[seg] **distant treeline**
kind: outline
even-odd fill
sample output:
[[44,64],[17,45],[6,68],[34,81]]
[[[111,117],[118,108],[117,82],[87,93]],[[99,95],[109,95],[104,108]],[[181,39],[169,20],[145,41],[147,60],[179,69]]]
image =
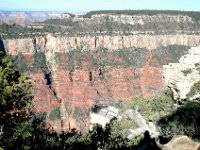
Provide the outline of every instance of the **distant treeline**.
[[72,17],[75,17],[75,15],[71,13],[67,13],[69,12],[65,13],[63,13]]
[[122,14],[131,15],[140,15],[138,14],[145,15],[151,15],[149,16],[160,14],[177,15],[184,15],[189,16],[196,20],[200,20],[200,11],[185,11],[169,10],[100,10],[96,11],[91,11],[87,13],[84,15],[83,16],[83,17],[88,18],[89,18],[93,15],[104,14],[114,14],[118,15]]
[[[103,16],[98,18],[86,19],[74,19],[72,14],[66,13],[72,17],[68,17],[59,19],[49,19],[43,22],[38,22],[26,27],[23,27],[16,24],[8,24],[4,23],[0,24],[0,33],[2,39],[30,38],[37,36],[45,36],[47,32],[55,36],[83,36],[87,35],[91,36],[106,35],[114,36],[119,35],[130,35],[138,33],[139,34],[152,34],[156,35],[173,34],[195,34],[199,35],[200,31],[200,12],[185,11],[149,10],[104,10],[100,11],[92,11],[82,16],[88,18],[96,14],[101,14],[120,15],[124,14],[131,15],[145,15],[152,16],[158,14],[162,14],[159,16],[155,16],[151,19],[148,19],[148,17],[142,17],[142,23],[137,19],[133,17],[133,19],[128,19],[124,23],[123,18],[115,20],[111,17],[107,16]],[[178,15],[182,15],[191,17],[192,21],[183,17],[178,18]],[[166,14],[176,16],[174,17],[165,17]]]

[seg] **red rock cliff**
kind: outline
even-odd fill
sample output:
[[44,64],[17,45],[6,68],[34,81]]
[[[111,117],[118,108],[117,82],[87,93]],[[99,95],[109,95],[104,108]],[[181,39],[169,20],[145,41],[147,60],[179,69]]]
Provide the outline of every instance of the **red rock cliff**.
[[[200,38],[196,35],[159,35],[151,36],[147,35],[123,36],[124,37],[118,36],[112,37],[108,36],[88,37],[53,37],[47,34],[47,37],[39,37],[32,39],[4,40],[6,51],[12,55],[16,55],[21,52],[24,55],[28,62],[33,62],[31,55],[38,52],[43,52],[46,58],[46,62],[49,70],[51,73],[51,84],[47,84],[47,80],[44,72],[38,71],[40,72],[31,73],[30,76],[35,86],[35,98],[34,96],[35,110],[38,112],[47,112],[48,120],[54,127],[55,130],[59,131],[62,129],[66,130],[75,127],[85,131],[87,127],[88,118],[83,116],[77,120],[73,115],[79,108],[84,109],[88,109],[97,104],[108,104],[115,100],[129,100],[137,96],[148,97],[154,95],[165,87],[162,77],[162,66],[153,48],[157,48],[163,45],[167,46],[175,43],[176,44],[190,46],[197,44]],[[62,121],[59,119],[51,119],[56,117],[56,112],[58,113],[62,105],[65,105],[67,114]],[[77,123],[81,120],[85,125]],[[171,58],[170,57],[165,61],[170,62]],[[79,110],[79,116],[83,112]],[[75,49],[79,49],[80,50],[75,52]],[[130,48],[135,47],[134,50]]]

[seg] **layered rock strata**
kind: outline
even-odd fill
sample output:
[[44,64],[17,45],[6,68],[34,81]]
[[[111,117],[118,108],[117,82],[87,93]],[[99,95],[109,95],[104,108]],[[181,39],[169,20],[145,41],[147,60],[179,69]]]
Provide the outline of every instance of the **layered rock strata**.
[[[161,11],[98,11],[96,12],[90,12],[84,15],[78,15],[43,12],[36,12],[32,13],[22,12],[9,13],[1,12],[2,21],[7,22],[13,21],[26,27],[22,27],[14,25],[1,24],[1,38],[4,44],[2,47],[9,54],[16,56],[16,69],[27,74],[31,79],[35,88],[35,92],[34,103],[36,112],[46,112],[48,120],[56,131],[67,130],[73,128],[77,128],[84,132],[89,126],[89,120],[88,109],[95,105],[103,105],[111,103],[115,100],[129,100],[135,97],[147,97],[155,95],[166,87],[162,77],[163,69],[162,65],[176,62],[181,56],[185,54],[187,48],[198,45],[200,41],[199,12]],[[192,84],[197,81],[199,77],[198,70],[199,55],[197,50],[191,49],[186,57],[182,57],[179,64],[172,64],[164,67],[164,75],[166,83],[176,92],[175,97],[185,98]],[[29,24],[36,20],[38,23]]]
[[200,40],[200,36],[195,34],[191,35],[185,34],[178,34],[172,35],[174,34],[165,35],[167,34],[161,35],[151,35],[135,34],[137,35],[121,36],[94,36],[72,37],[56,37],[49,35],[45,37],[41,37],[22,39],[14,39],[4,40],[5,49],[7,50],[9,54],[14,55],[15,55],[21,52],[22,53],[33,53],[35,50],[46,53],[64,52],[68,52],[74,49],[80,49],[83,51],[89,51],[94,50],[100,48],[105,48],[109,50],[118,50],[124,48],[128,48],[133,47],[140,48],[155,49],[162,46],[166,46],[175,44],[178,45],[194,46],[199,44]]
[[[75,127],[79,129],[84,130],[89,127],[89,121],[87,117],[75,120],[73,116],[74,112],[83,113],[75,110],[88,109],[94,105],[103,104],[108,104],[115,100],[128,100],[138,96],[146,97],[154,95],[165,88],[162,77],[162,64],[158,58],[158,52],[153,49],[144,49],[144,47],[151,48],[155,48],[164,45],[178,44],[190,46],[198,44],[199,40],[199,36],[195,35],[168,35],[152,36],[148,35],[122,36],[74,37],[55,37],[48,35],[45,37],[37,37],[33,39],[27,39],[5,40],[4,42],[5,48],[9,54],[14,55],[22,53],[31,67],[31,63],[35,57],[31,56],[43,52],[46,59],[46,63],[51,75],[51,79],[46,78],[44,72],[38,71],[29,74],[36,88],[35,99],[34,99],[36,111],[39,112],[46,112],[49,117],[49,122],[53,125],[56,130],[66,130]],[[67,107],[65,119],[61,119],[64,114],[59,111],[63,104]],[[170,58],[166,58],[166,63],[173,60]],[[77,125],[77,124],[81,119],[84,123]],[[162,54],[163,58],[167,54]],[[46,82],[50,79],[51,83]],[[132,46],[136,48],[131,49]],[[56,118],[55,120],[51,118]]]

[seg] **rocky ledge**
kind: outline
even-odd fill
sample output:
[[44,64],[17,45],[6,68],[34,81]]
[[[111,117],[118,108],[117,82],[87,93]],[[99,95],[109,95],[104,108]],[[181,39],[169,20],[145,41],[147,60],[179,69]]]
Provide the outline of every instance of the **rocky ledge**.
[[192,47],[188,52],[189,53],[181,57],[178,63],[172,63],[163,66],[163,73],[164,79],[166,83],[172,90],[174,94],[174,97],[176,100],[181,99],[186,99],[187,94],[189,93],[193,85],[199,81],[200,79],[200,46],[196,47]]

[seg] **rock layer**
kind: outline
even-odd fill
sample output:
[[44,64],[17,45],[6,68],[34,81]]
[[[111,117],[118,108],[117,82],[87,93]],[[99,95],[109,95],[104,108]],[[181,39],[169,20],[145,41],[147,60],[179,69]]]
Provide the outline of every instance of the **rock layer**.
[[190,91],[190,90],[194,84],[200,80],[199,66],[200,62],[200,47],[192,47],[187,54],[181,57],[178,63],[171,63],[168,65],[164,65],[163,69],[163,73],[164,79],[167,85],[173,90],[175,100],[176,99],[185,99]]
[[[3,41],[7,53],[16,56],[16,68],[20,71],[24,72],[30,77],[35,89],[34,103],[36,112],[46,112],[48,117],[47,121],[52,125],[56,131],[67,130],[73,128],[77,128],[84,132],[89,126],[87,111],[94,105],[111,103],[115,100],[129,100],[137,96],[148,97],[154,95],[166,87],[162,77],[163,70],[162,66],[172,62],[176,62],[185,53],[185,49],[199,44],[200,40],[200,30],[199,26],[200,20],[198,12],[158,11],[112,11],[106,12],[102,11],[100,12],[92,12],[82,16],[47,12],[22,12],[8,13],[0,12],[4,22],[8,22],[12,21],[27,27],[25,28],[14,25],[9,26],[5,24],[1,24],[2,31],[1,38],[6,40]],[[198,49],[191,49],[188,55],[182,57],[179,64],[172,64],[164,67],[164,75],[166,83],[176,92],[175,97],[185,98],[192,84],[198,80],[199,76],[198,72],[199,54]],[[35,20],[38,22],[30,25]],[[193,70],[189,75],[190,70]],[[48,20],[45,19],[52,18]]]
[[[88,129],[89,122],[87,117],[82,118],[77,121],[72,117],[75,111],[75,108],[88,109],[94,105],[103,104],[108,104],[115,100],[128,100],[138,96],[146,97],[154,95],[166,87],[165,86],[162,77],[162,66],[158,60],[157,56],[153,48],[146,51],[142,49],[133,49],[128,55],[124,56],[123,50],[126,51],[126,48],[131,48],[132,46],[140,48],[142,47],[155,48],[164,45],[177,44],[191,46],[198,43],[200,37],[196,35],[156,35],[152,36],[148,35],[120,36],[72,37],[55,37],[48,35],[45,37],[37,37],[33,39],[27,39],[5,40],[4,43],[7,52],[12,55],[17,55],[18,53],[22,53],[29,63],[30,56],[40,52],[45,54],[47,66],[51,73],[51,84],[49,85],[44,73],[39,71],[31,74],[30,75],[36,88],[34,101],[36,110],[38,112],[47,112],[48,120],[54,127],[56,131],[65,130],[75,127],[83,131],[83,130]],[[61,121],[58,111],[63,104],[68,108],[65,112],[72,112],[66,115],[66,119]],[[76,54],[81,54],[78,58],[75,56],[70,60],[69,54],[76,49],[81,49]],[[51,120],[52,113],[57,120]],[[134,56],[133,60],[129,60],[129,55]],[[105,54],[100,50],[104,50],[108,49]],[[95,63],[100,64],[95,67],[94,66]],[[81,121],[84,123],[76,124]],[[101,61],[105,63],[101,65]]]
[[14,55],[15,55],[20,52],[23,53],[33,53],[36,48],[37,48],[37,50],[45,53],[56,52],[67,52],[74,49],[81,49],[82,51],[87,50],[87,51],[94,50],[100,48],[105,48],[109,50],[118,50],[124,48],[128,48],[133,47],[140,48],[155,49],[162,46],[166,46],[175,44],[179,45],[194,46],[200,43],[200,36],[195,34],[191,35],[185,34],[178,34],[172,35],[174,34],[155,35],[151,35],[135,34],[137,35],[121,36],[94,36],[72,37],[56,37],[49,35],[45,37],[37,37],[33,39],[29,38],[25,39],[14,39],[4,40],[5,49],[7,50],[9,54]]

